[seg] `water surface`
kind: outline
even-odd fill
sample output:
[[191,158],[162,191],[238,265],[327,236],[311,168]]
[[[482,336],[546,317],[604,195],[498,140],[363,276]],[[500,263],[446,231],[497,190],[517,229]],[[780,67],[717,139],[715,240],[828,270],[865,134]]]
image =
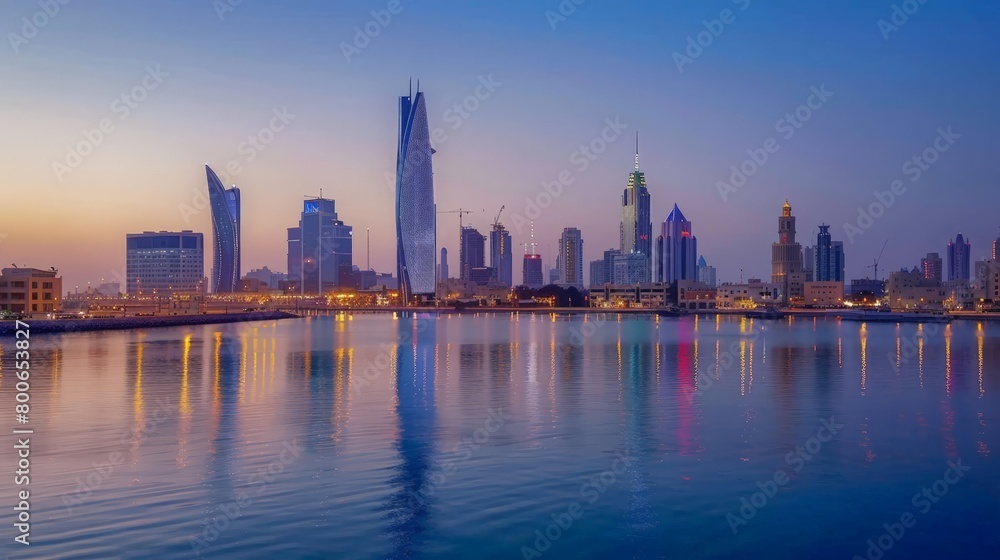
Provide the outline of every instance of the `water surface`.
[[[806,319],[766,321],[708,316],[673,319],[609,315],[563,316],[498,314],[400,317],[358,314],[273,322],[41,336],[32,339],[32,546],[3,545],[11,558],[752,558],[861,558],[906,513],[914,523],[897,537],[884,536],[885,558],[996,558],[1000,517],[997,416],[1000,405],[1000,324],[959,321],[948,326],[875,324]],[[13,407],[13,345],[3,339],[0,396]],[[3,504],[14,504],[12,478],[2,477]],[[12,455],[4,454],[5,471],[14,472]],[[13,543],[14,531],[7,522],[5,543]]]

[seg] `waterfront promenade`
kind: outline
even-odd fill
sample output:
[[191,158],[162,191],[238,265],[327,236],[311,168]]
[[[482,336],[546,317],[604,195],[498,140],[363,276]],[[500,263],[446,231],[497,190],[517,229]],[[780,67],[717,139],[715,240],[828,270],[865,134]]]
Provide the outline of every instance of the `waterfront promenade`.
[[[350,307],[316,306],[318,307],[278,308],[248,312],[139,316],[117,318],[59,319],[27,319],[32,331],[40,334],[111,330],[122,330],[285,319],[346,313],[373,314],[392,314],[403,313],[461,315],[531,314],[562,315],[611,314],[615,315],[677,317],[688,315],[712,316],[716,315],[743,316],[756,319],[819,318],[866,322],[903,323],[945,323],[953,320],[1000,321],[1000,313],[956,312],[946,313],[913,312],[907,313],[868,311],[845,309],[811,309],[749,310],[745,309],[681,310],[674,308],[623,308],[494,306],[474,307],[433,306],[421,307]],[[15,320],[0,321],[0,336],[12,334],[15,329]]]
[[[296,317],[296,315],[281,311],[244,312],[243,313],[142,316],[115,318],[25,320],[22,322],[28,323],[33,334],[113,330],[123,330],[240,322],[287,319]],[[12,335],[16,328],[16,320],[0,321],[0,336]]]

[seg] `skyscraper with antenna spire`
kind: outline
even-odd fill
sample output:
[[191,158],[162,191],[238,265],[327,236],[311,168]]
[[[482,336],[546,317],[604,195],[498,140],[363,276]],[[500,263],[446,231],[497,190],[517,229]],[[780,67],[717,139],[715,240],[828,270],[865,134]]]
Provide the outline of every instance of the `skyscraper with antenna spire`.
[[620,227],[620,249],[623,254],[630,253],[640,253],[645,256],[647,261],[645,281],[649,281],[649,261],[652,254],[652,227],[650,205],[650,196],[646,186],[645,177],[639,166],[639,155],[638,132],[636,132],[635,145],[635,170],[629,174],[628,182],[622,196],[622,217]]
[[541,255],[537,251],[537,245],[534,241],[534,230],[532,221],[530,242],[525,244],[525,253],[523,257],[522,280],[522,284],[530,288],[539,288],[543,286],[544,282],[544,278]]

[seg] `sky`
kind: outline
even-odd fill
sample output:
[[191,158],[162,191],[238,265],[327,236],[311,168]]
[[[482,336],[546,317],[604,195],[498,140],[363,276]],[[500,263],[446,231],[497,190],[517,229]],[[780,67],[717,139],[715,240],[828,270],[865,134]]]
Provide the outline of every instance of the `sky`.
[[[334,197],[341,220],[355,228],[355,264],[366,266],[365,235],[370,230],[372,268],[395,273],[394,186],[398,101],[414,78],[425,92],[431,129],[441,128],[433,162],[438,210],[470,209],[463,221],[487,232],[501,206],[516,247],[528,242],[530,217],[546,269],[553,265],[559,232],[569,225],[583,230],[585,262],[618,245],[621,195],[633,166],[635,132],[640,136],[640,160],[651,195],[654,233],[676,202],[693,225],[699,249],[723,281],[770,277],[770,256],[782,203],[790,200],[804,245],[824,222],[845,246],[848,278],[871,276],[869,266],[886,243],[879,273],[916,265],[927,252],[942,253],[959,231],[971,240],[973,260],[985,257],[1000,234],[1000,172],[996,169],[1000,43],[1000,5],[991,1],[897,0],[692,0],[663,2],[593,0],[474,2],[443,0],[342,1],[210,0],[149,1],[9,0],[0,4],[0,68],[4,131],[0,139],[0,264],[59,269],[68,289],[122,274],[127,232],[192,229],[211,237],[204,163],[242,190],[243,272],[256,268],[286,269],[286,228],[296,226],[304,195]],[[459,214],[441,213],[438,220],[438,245],[449,249],[452,270],[457,270]],[[733,166],[750,171],[742,183]]]

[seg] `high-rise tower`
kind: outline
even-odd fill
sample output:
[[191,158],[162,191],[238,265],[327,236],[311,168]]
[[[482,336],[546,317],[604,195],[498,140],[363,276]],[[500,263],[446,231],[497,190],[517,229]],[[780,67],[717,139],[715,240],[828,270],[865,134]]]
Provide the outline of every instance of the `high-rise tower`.
[[778,243],[772,243],[772,282],[783,286],[785,297],[789,297],[791,275],[801,274],[803,270],[803,255],[801,245],[796,242],[796,220],[792,213],[792,208],[787,199],[783,206],[782,214],[779,218]]
[[845,265],[843,243],[838,241],[832,241],[832,237],[829,231],[830,225],[819,225],[820,231],[817,236],[817,243],[813,254],[815,260],[812,267],[814,274],[815,281],[820,282],[838,281],[843,282]]
[[334,200],[317,197],[304,200],[298,227],[287,228],[287,262],[289,279],[297,283],[300,295],[322,295],[333,289],[349,285],[345,276],[353,269],[353,228],[339,219]]
[[511,238],[510,234],[503,224],[495,223],[490,233],[490,266],[493,268],[497,283],[502,286],[509,287],[512,285],[512,255]]
[[954,240],[947,245],[948,269],[949,273],[948,278],[951,281],[967,281],[970,279],[971,257],[971,244],[964,237],[960,232]]
[[241,277],[240,222],[240,190],[234,186],[227,190],[214,171],[206,164],[208,190],[213,226],[213,246],[212,293],[230,293],[238,291]]
[[557,259],[559,274],[559,286],[584,288],[583,267],[583,242],[581,230],[574,227],[566,227],[559,238],[559,255]]
[[622,195],[622,219],[620,225],[620,249],[622,253],[640,253],[644,255],[647,261],[645,281],[649,279],[649,262],[652,255],[652,228],[650,206],[650,196],[646,186],[646,181],[644,175],[639,166],[638,133],[636,135],[635,170],[629,174],[628,184]]
[[544,276],[541,256],[537,251],[537,245],[534,241],[533,228],[533,223],[532,221],[530,243],[525,244],[525,251],[522,264],[522,284],[533,289],[542,287],[544,284]]
[[414,296],[430,297],[435,293],[436,235],[436,217],[431,156],[434,152],[431,146],[424,94],[420,92],[418,83],[418,91],[399,98],[399,134],[397,154],[396,189],[397,271],[401,296],[409,304]]
[[660,261],[659,272],[660,276],[657,281],[671,283],[681,280],[697,280],[697,240],[693,235],[691,222],[687,220],[676,204],[662,224],[661,232],[662,244],[659,256]]
[[468,281],[471,277],[471,270],[475,268],[481,268],[485,266],[485,237],[476,229],[472,226],[464,226],[461,231],[460,246],[460,279]]

